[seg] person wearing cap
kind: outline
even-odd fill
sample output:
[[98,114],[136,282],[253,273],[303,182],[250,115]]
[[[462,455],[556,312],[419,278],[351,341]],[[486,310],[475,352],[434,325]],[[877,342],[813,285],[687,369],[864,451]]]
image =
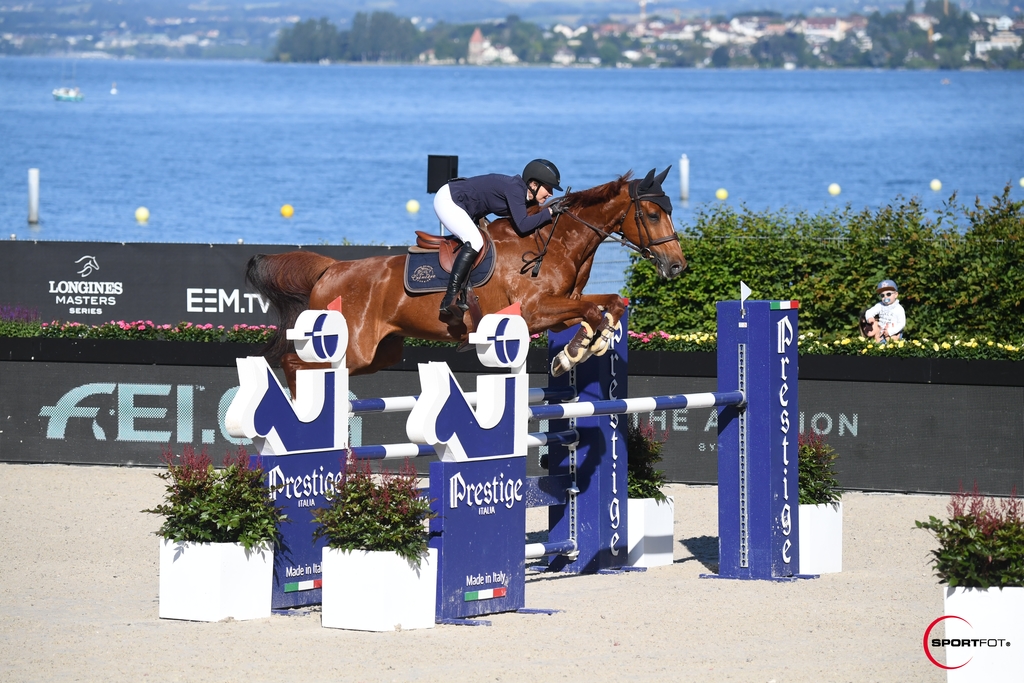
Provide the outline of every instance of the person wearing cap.
[[906,323],[906,317],[905,312],[898,299],[898,289],[894,280],[886,279],[879,282],[876,288],[880,301],[867,310],[861,319],[870,325],[870,330],[864,328],[867,337],[881,343],[891,340],[899,340],[902,336]]
[[553,163],[544,159],[536,159],[529,162],[521,175],[513,176],[494,174],[454,179],[439,189],[434,199],[434,211],[443,225],[463,243],[454,260],[446,293],[440,305],[440,312],[461,319],[467,307],[457,299],[477,256],[484,246],[483,238],[477,225],[480,219],[491,214],[509,218],[517,232],[522,235],[529,234],[552,220],[552,207],[546,207],[531,216],[527,212],[528,206],[545,203],[555,190],[561,191],[559,171]]

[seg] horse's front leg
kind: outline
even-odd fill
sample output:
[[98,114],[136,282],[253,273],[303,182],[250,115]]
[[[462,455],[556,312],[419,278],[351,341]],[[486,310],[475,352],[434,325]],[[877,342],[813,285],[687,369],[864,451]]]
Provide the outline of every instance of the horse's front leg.
[[614,295],[587,295],[582,297],[585,300],[591,300],[599,306],[603,312],[601,320],[594,329],[593,340],[588,349],[592,355],[601,356],[610,348],[617,330],[621,329],[619,322],[626,306],[620,296]]
[[595,352],[593,345],[596,339],[601,341],[597,348],[602,354],[606,350],[616,324],[624,309],[621,299],[615,295],[591,295],[576,299],[547,295],[524,304],[524,315],[531,331],[561,329],[579,323],[581,328],[552,362],[551,372],[555,376],[559,376],[586,359]]

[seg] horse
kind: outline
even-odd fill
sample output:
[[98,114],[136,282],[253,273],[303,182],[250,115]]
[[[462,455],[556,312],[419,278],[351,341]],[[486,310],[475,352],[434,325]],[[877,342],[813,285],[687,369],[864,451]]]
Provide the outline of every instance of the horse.
[[[557,200],[554,220],[528,236],[518,235],[509,219],[496,219],[486,228],[496,250],[494,271],[487,283],[473,289],[481,311],[494,313],[518,302],[531,334],[582,324],[581,330],[551,364],[557,376],[592,355],[605,353],[626,305],[617,294],[583,294],[598,245],[611,237],[654,263],[660,276],[672,279],[687,267],[671,217],[671,203],[660,187],[669,169],[656,176],[654,168],[640,181],[628,173],[609,183],[578,192],[570,192]],[[438,311],[442,293],[408,294],[403,283],[405,255],[371,257],[353,261],[340,261],[308,251],[296,251],[273,255],[254,255],[248,263],[246,280],[272,305],[281,323],[264,353],[272,363],[280,362],[294,393],[294,370],[322,365],[305,363],[289,350],[283,331],[293,325],[299,313],[308,308],[323,309],[340,296],[349,328],[347,365],[351,375],[370,374],[401,361],[404,337],[441,341],[467,341],[470,330],[466,322],[453,320]]]

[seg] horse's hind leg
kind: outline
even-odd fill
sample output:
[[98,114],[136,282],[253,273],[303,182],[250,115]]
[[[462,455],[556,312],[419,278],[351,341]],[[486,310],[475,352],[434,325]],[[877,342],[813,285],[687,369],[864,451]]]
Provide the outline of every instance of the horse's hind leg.
[[404,345],[404,338],[397,335],[389,335],[380,341],[377,347],[372,361],[369,365],[357,372],[351,374],[370,374],[394,365],[402,360]]

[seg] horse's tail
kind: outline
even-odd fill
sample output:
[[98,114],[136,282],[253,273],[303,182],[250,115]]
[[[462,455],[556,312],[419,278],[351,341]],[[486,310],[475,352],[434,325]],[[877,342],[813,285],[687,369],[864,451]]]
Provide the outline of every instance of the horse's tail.
[[324,272],[335,263],[335,259],[306,251],[295,251],[286,253],[270,255],[256,254],[248,261],[246,279],[253,288],[269,301],[276,315],[278,326],[263,353],[271,363],[278,363],[289,349],[285,331],[293,326],[299,314],[308,308],[311,291]]

